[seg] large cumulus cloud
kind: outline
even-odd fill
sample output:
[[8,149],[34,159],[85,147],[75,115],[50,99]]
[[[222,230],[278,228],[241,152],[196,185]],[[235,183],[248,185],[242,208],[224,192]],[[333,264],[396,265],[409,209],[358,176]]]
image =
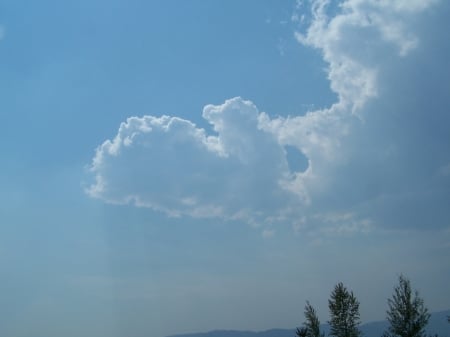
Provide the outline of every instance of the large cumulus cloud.
[[[296,35],[300,42],[319,50],[329,65],[328,75],[331,87],[339,95],[339,102],[328,111],[338,110],[348,130],[346,137],[340,137],[338,153],[341,160],[317,166],[316,174],[329,177],[326,190],[310,191],[318,209],[344,212],[350,210],[384,227],[394,226],[423,228],[448,226],[450,215],[444,201],[449,199],[449,180],[440,173],[450,160],[450,134],[445,126],[450,124],[449,104],[450,70],[449,56],[450,44],[444,33],[449,27],[447,18],[450,12],[449,2],[440,1],[377,1],[350,0],[342,1],[340,7],[333,14],[328,1],[312,1],[312,21]],[[285,123],[284,129],[290,130],[292,123]]]
[[170,116],[155,117],[151,116],[133,117],[122,123],[115,138],[106,141],[98,148],[90,170],[95,175],[95,182],[88,189],[89,195],[114,203],[132,203],[138,206],[151,208],[165,212],[173,216],[188,215],[198,217],[216,217],[245,219],[250,222],[264,221],[267,217],[282,213],[293,198],[302,201],[302,196],[291,192],[286,188],[292,180],[293,172],[290,172],[284,149],[273,134],[262,129],[258,109],[250,102],[237,97],[217,106],[209,105],[204,108],[203,116],[213,127],[215,134],[209,135],[190,121]]
[[[268,114],[259,112],[253,103],[235,97],[218,106],[207,105],[202,115],[212,126],[215,133],[210,135],[189,121],[173,117],[132,117],[121,125],[115,138],[104,142],[97,150],[90,169],[96,181],[87,189],[90,195],[113,203],[130,203],[163,211],[175,216],[183,215],[243,219],[251,223],[287,221],[300,231],[321,224],[331,233],[358,231],[367,232],[374,223],[389,225],[413,224],[433,214],[439,214],[437,223],[443,224],[450,216],[442,202],[449,193],[449,175],[445,173],[450,164],[450,134],[445,126],[449,124],[449,64],[450,44],[441,27],[448,27],[446,16],[450,13],[449,3],[434,0],[388,1],[346,0],[333,7],[331,2],[324,0],[308,1],[309,8],[298,5],[299,14],[292,17],[302,18],[295,36],[301,44],[319,50],[328,65],[327,71],[331,89],[337,94],[338,100],[328,108],[309,112],[305,115],[273,118]],[[293,172],[286,158],[285,146],[293,146],[306,156],[309,166],[302,172]],[[399,207],[414,210],[411,216],[405,216]],[[420,208],[422,216],[416,214]],[[337,226],[348,226],[341,230]]]

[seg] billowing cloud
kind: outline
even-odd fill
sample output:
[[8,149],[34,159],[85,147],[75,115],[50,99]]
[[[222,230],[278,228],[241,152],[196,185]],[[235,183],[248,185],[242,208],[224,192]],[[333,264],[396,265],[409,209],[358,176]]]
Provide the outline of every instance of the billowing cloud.
[[294,199],[301,203],[302,195],[293,193],[286,187],[291,184],[294,173],[290,171],[283,147],[272,133],[266,131],[261,127],[260,114],[253,104],[240,98],[233,98],[218,106],[208,105],[203,109],[203,116],[213,127],[215,134],[210,135],[189,121],[175,117],[132,117],[122,124],[114,140],[107,140],[98,148],[90,170],[95,176],[95,182],[87,189],[90,195],[112,203],[131,203],[141,207],[147,207],[165,212],[172,216],[189,215],[195,217],[219,217],[245,220],[254,223],[278,214]]
[[[440,219],[449,218],[440,201],[448,194],[449,179],[445,169],[450,161],[449,149],[450,137],[445,125],[449,125],[449,94],[449,62],[450,46],[446,38],[436,39],[437,27],[445,27],[450,5],[435,0],[385,1],[353,0],[342,1],[335,8],[326,0],[310,1],[310,14],[299,4],[293,17],[300,26],[295,36],[301,44],[319,50],[328,65],[328,77],[331,89],[337,94],[338,101],[329,108],[309,112],[304,115],[272,118],[269,114],[258,111],[254,103],[235,97],[220,105],[206,105],[202,115],[212,126],[215,133],[209,134],[189,121],[174,117],[131,117],[121,125],[115,138],[104,142],[97,150],[90,169],[95,181],[88,189],[89,195],[114,203],[129,203],[162,211],[174,216],[213,217],[244,220],[251,223],[288,222],[298,231],[319,224],[326,233],[368,232],[377,224],[389,225],[415,223],[424,217],[405,216],[394,208],[399,206],[421,210],[426,214],[440,212]],[[308,161],[307,169],[299,172],[293,170],[286,156],[286,146],[296,148]]]
[[[450,73],[449,55],[450,47],[448,40],[442,35],[443,27],[448,27],[447,16],[450,10],[449,3],[441,1],[376,1],[350,0],[340,2],[340,6],[332,9],[329,1],[311,1],[312,19],[296,36],[301,43],[319,50],[329,65],[328,74],[331,88],[338,94],[339,101],[326,112],[339,119],[339,123],[333,122],[325,135],[333,139],[335,159],[323,164],[320,158],[310,157],[316,176],[327,177],[325,188],[317,189],[318,184],[307,186],[317,212],[356,212],[364,219],[370,218],[376,224],[386,226],[441,227],[447,225],[450,214],[442,202],[449,199],[449,180],[439,173],[449,162],[450,133],[442,125],[450,125],[450,115],[447,108],[450,102],[448,93]],[[279,135],[294,134],[292,128],[296,129],[291,120],[279,121]],[[345,128],[346,133],[339,135],[333,127]],[[329,124],[329,119],[321,118],[320,125]],[[303,122],[304,117],[296,117],[297,124]],[[318,117],[317,111],[310,114]]]

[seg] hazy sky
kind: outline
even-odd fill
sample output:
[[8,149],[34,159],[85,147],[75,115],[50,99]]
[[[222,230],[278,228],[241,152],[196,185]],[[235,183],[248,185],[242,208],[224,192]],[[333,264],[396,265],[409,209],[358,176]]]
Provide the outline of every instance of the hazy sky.
[[171,334],[216,329],[245,329],[292,328],[301,324],[304,303],[307,299],[316,307],[322,321],[328,320],[327,300],[334,284],[341,281],[359,297],[363,321],[382,319],[400,272],[410,278],[432,312],[450,308],[450,41],[450,2],[445,0],[349,0],[337,1],[219,0],[154,1],[96,0],[56,1],[0,0],[0,111],[3,128],[0,137],[2,160],[0,179],[0,335],[12,337],[163,337]]

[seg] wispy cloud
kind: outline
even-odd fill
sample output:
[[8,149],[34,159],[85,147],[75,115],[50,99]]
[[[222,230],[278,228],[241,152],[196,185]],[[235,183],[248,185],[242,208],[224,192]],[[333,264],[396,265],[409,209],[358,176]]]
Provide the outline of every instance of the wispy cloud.
[[275,234],[275,231],[274,230],[264,229],[262,232],[262,237],[266,239],[272,238]]

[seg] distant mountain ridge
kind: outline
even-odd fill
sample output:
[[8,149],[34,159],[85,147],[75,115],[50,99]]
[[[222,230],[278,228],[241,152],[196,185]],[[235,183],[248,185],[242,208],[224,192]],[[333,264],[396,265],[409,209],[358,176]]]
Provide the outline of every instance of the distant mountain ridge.
[[[217,330],[209,332],[174,335],[167,337],[295,337],[295,329],[272,329],[258,332],[252,331]],[[436,334],[440,337],[450,337],[450,323],[448,323],[447,318],[450,314],[450,310],[432,313],[429,323],[426,330],[430,336],[434,336]],[[364,324],[360,327],[364,337],[381,337],[381,336],[388,326],[388,321],[377,321]],[[322,325],[322,330],[327,337],[329,331],[329,327],[326,323]]]

